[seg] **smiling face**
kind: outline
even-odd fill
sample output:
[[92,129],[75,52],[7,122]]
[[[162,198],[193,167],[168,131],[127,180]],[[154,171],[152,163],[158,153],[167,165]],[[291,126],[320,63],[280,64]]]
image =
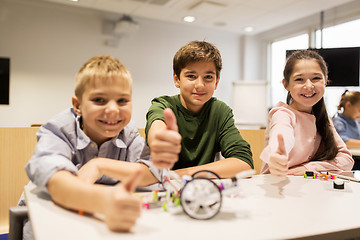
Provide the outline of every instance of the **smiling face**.
[[127,80],[115,76],[104,80],[95,80],[93,83],[86,86],[80,100],[78,97],[73,97],[73,106],[76,113],[82,117],[83,125],[82,129],[86,135],[100,146],[105,141],[118,135],[121,130],[128,124],[131,118],[132,107],[131,96],[132,91],[131,88],[131,83]]
[[200,112],[205,103],[212,97],[214,92],[217,87],[219,80],[219,76],[216,75],[216,70],[214,62],[199,61],[189,64],[181,70],[180,75],[180,80],[175,73],[173,74],[175,86],[180,88],[180,99],[183,106],[190,111],[196,114]]
[[323,97],[327,80],[327,78],[323,73],[318,62],[312,59],[301,59],[296,62],[287,84],[285,80],[283,80],[284,87],[290,92],[293,99],[293,101],[290,105],[295,109],[299,111],[310,113],[312,112],[312,107]]

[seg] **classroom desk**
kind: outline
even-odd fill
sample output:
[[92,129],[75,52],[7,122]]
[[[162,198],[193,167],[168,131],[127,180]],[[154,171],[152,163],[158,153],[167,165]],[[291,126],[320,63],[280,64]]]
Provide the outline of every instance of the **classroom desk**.
[[90,239],[113,239],[144,240],[154,239],[159,240],[164,239],[168,240],[181,239],[262,239],[342,239],[360,236],[360,210],[358,206],[360,197],[360,183],[346,182],[344,190],[333,190],[332,182],[315,179],[291,176],[281,179],[268,175],[256,175],[251,179],[240,180],[240,196],[236,198],[223,197],[223,205],[219,214],[210,220],[195,220],[190,218],[182,212],[177,214],[165,212],[160,208],[148,210],[144,209],[140,218],[131,233],[117,233],[109,231],[104,223],[92,217],[78,215],[53,204],[47,195],[36,193],[34,186],[26,186],[25,191],[31,221],[36,240]]
[[348,149],[353,156],[360,156],[360,148],[348,148]]

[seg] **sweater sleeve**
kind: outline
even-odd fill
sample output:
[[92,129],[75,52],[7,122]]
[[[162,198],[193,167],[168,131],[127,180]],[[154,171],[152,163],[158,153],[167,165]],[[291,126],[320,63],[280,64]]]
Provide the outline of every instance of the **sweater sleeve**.
[[322,171],[337,170],[350,171],[352,168],[354,164],[354,160],[352,158],[351,154],[347,148],[345,144],[337,132],[332,124],[331,123],[331,128],[332,128],[336,143],[338,147],[338,152],[336,156],[333,160],[314,161],[310,161],[302,165],[309,170],[316,171]]
[[295,141],[294,130],[294,126],[296,121],[296,117],[294,113],[288,109],[284,108],[274,108],[269,114],[269,122],[267,131],[268,133],[268,145],[265,147],[260,156],[263,162],[268,163],[270,158],[271,153],[275,152],[278,147],[278,139],[277,137],[280,133],[283,137],[287,156],[294,146]]

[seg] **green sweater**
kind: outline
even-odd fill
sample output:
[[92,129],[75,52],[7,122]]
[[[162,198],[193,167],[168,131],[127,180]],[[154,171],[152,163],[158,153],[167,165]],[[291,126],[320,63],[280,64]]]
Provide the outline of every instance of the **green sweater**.
[[173,96],[164,96],[153,99],[152,104],[147,113],[147,122],[145,130],[147,135],[152,122],[159,119],[164,121],[163,112],[164,108],[171,108],[176,117],[180,135],[182,136],[181,149],[178,162],[174,165],[173,170],[206,164],[214,161],[216,153],[221,152],[222,156],[226,158],[237,158],[248,163],[253,169],[253,164],[252,155],[249,144],[243,139],[235,125],[231,108],[221,101],[213,97],[206,103],[200,113],[196,115],[181,105],[180,94]]

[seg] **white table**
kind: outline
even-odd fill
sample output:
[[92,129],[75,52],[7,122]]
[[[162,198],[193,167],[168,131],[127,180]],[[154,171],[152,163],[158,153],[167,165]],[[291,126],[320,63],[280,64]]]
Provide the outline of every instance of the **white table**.
[[341,239],[360,236],[360,223],[359,219],[360,213],[360,183],[346,182],[344,190],[333,190],[332,182],[300,177],[291,176],[281,179],[266,175],[257,175],[250,179],[243,179],[240,183],[240,198],[224,198],[222,208],[219,214],[211,220],[195,220],[190,218],[184,213],[174,214],[158,209],[143,210],[142,214],[131,233],[117,233],[109,231],[104,223],[92,217],[82,216],[57,206],[44,194],[37,194],[35,187],[27,187],[25,191],[30,217],[32,223],[34,234],[37,240],[78,239],[129,239],[144,240],[154,239],[159,240],[164,239],[168,240],[181,239],[214,239],[219,240],[230,239]]

